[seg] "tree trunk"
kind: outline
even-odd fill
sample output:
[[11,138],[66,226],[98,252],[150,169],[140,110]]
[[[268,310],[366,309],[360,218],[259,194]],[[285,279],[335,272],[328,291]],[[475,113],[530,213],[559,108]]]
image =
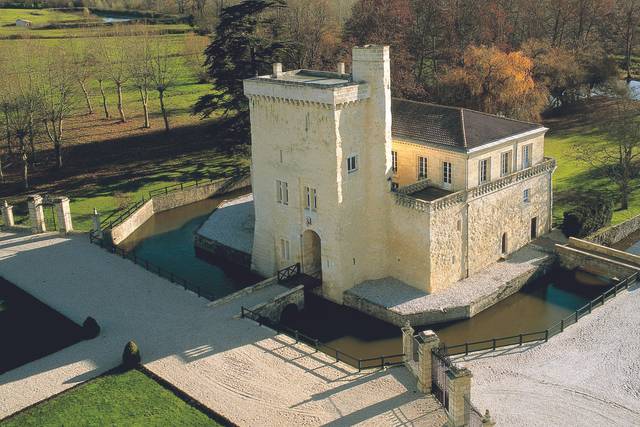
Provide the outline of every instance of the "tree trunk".
[[63,167],[62,150],[62,144],[59,142],[55,144],[55,149],[57,165],[58,169],[60,169]]
[[0,179],[3,184],[5,183],[4,172],[3,174],[2,159],[0,155]]
[[4,111],[5,117],[6,134],[6,138],[8,153],[12,154],[11,134],[11,130],[9,122],[9,117],[6,107]]
[[29,143],[31,151],[31,156],[32,156],[31,160],[34,164],[37,160],[36,161],[35,138],[35,133],[34,122],[33,113],[31,113],[29,117],[29,129],[28,133],[29,139]]
[[144,117],[144,125],[143,127],[147,129],[151,127],[150,125],[148,107],[148,96],[147,89],[145,88],[140,87],[139,89],[141,101],[142,102]]
[[87,91],[85,82],[80,82],[80,85],[82,89],[85,99],[86,105],[87,103],[88,115],[89,115],[93,114],[93,110],[91,102],[88,91]]
[[169,133],[170,130],[167,111],[166,110],[164,102],[164,90],[159,90],[159,96],[161,111],[162,113],[165,126],[165,131]]
[[19,138],[20,148],[22,152],[23,172],[23,177],[24,189],[27,190],[29,189],[28,172],[28,157],[26,153],[25,140],[24,142],[25,135],[20,134],[18,137]]
[[110,118],[110,115],[108,110],[106,97],[103,86],[103,80],[99,80],[100,91],[102,96],[105,118],[108,119]]
[[118,103],[117,107],[119,112],[120,118],[121,123],[125,123],[126,119],[123,108],[122,87],[121,83],[116,83],[117,87]]

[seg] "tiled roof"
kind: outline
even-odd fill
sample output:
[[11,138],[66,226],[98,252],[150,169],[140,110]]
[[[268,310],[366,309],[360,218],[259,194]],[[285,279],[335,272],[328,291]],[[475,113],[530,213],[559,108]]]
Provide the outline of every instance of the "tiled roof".
[[392,99],[392,132],[394,137],[411,140],[420,143],[442,145],[464,149],[475,148],[501,139],[537,129],[543,129],[542,125],[514,120],[463,108],[444,106],[399,99]]

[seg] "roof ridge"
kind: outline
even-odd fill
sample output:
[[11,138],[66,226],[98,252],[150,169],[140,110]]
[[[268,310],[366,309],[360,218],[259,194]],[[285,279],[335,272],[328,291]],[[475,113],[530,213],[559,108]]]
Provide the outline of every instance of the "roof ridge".
[[439,104],[429,102],[419,101],[412,100],[403,98],[392,97],[392,100],[406,102],[415,104],[426,105],[442,108],[447,109],[456,110],[460,110],[464,108],[462,107],[450,106]]
[[500,116],[496,114],[489,113],[477,110],[471,109],[465,107],[461,107],[462,110],[466,110],[475,113],[500,119],[511,121],[513,122],[526,124],[533,125],[541,127],[543,127],[542,125],[538,123],[521,120],[515,119],[508,117],[504,116]]

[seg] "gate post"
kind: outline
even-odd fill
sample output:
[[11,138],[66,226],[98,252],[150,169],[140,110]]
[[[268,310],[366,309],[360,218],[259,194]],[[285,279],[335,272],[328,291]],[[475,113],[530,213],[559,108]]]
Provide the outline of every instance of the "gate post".
[[440,342],[438,336],[431,330],[419,332],[417,340],[418,342],[418,354],[419,358],[418,365],[418,390],[423,393],[430,394],[432,390],[432,350],[438,347]]
[[14,227],[15,225],[13,211],[13,206],[9,205],[7,201],[5,200],[1,210],[2,210],[2,215],[3,223],[5,227]]
[[96,208],[94,208],[92,218],[92,222],[93,224],[92,229],[98,237],[102,237],[101,222],[100,215],[98,212]]
[[452,366],[447,373],[448,377],[448,385],[449,403],[448,411],[449,425],[452,427],[460,427],[465,426],[465,397],[470,401],[471,372],[466,368],[460,368]]
[[72,220],[70,210],[69,198],[63,196],[55,198],[55,202],[54,200],[56,216],[58,220],[59,228],[60,233],[68,233],[73,231]]
[[39,195],[32,195],[28,197],[28,205],[29,217],[31,225],[31,230],[33,234],[41,233],[46,232],[46,228],[43,207],[42,202],[43,198]]
[[402,338],[404,358],[404,362],[405,364],[413,359],[414,345],[414,330],[410,324],[408,320],[403,328],[401,328],[402,334]]

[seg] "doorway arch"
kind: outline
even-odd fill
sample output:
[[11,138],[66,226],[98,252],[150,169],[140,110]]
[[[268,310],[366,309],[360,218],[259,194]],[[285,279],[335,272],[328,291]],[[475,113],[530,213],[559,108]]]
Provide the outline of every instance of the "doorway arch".
[[318,234],[312,230],[306,230],[302,236],[302,269],[305,274],[315,277],[321,277],[322,264],[321,251],[321,240]]

